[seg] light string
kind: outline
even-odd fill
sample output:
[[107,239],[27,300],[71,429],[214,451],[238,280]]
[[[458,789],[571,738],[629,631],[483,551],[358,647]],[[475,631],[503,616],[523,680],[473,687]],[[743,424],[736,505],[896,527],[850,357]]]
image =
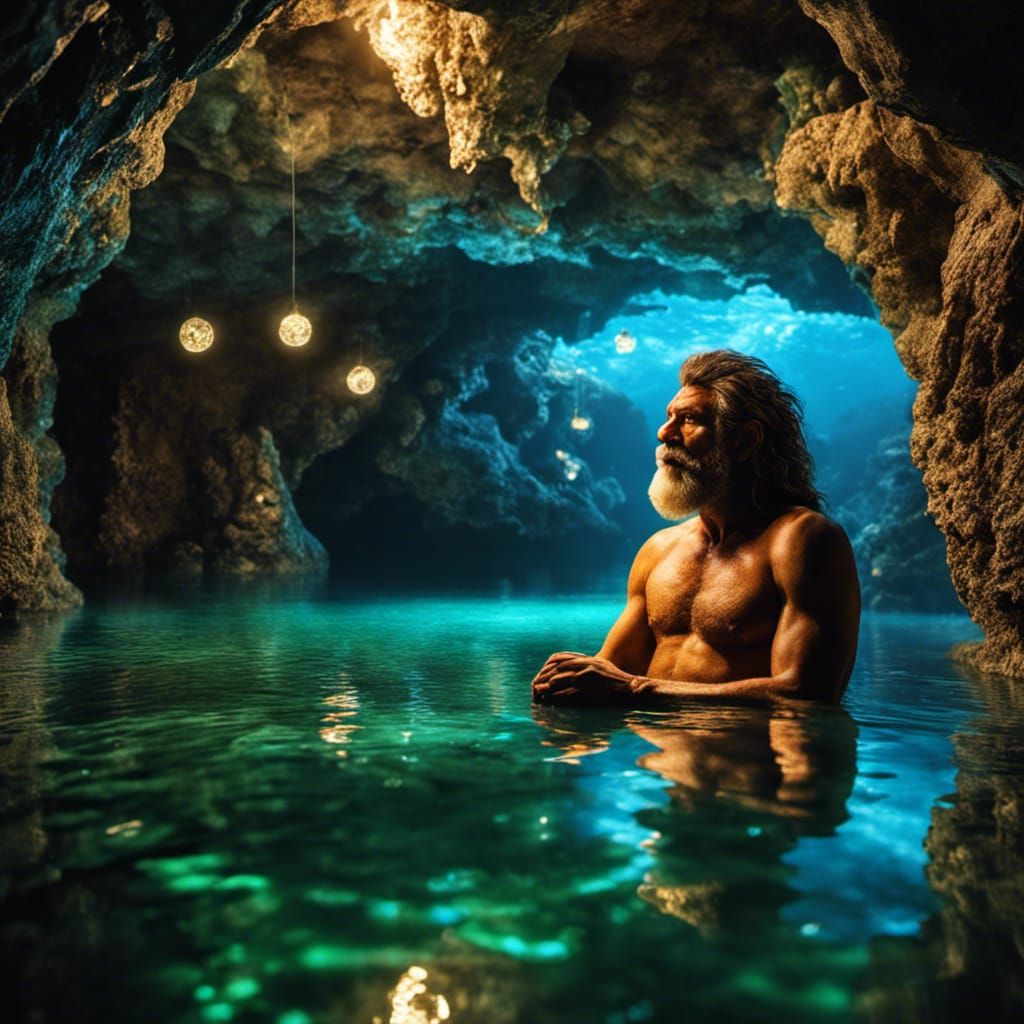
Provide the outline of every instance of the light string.
[[287,141],[290,159],[291,219],[291,285],[292,309],[281,321],[278,333],[282,342],[291,347],[302,347],[309,341],[312,334],[312,324],[298,309],[296,293],[297,230],[296,172],[294,139],[292,130],[290,104],[287,88],[284,89],[284,99]]

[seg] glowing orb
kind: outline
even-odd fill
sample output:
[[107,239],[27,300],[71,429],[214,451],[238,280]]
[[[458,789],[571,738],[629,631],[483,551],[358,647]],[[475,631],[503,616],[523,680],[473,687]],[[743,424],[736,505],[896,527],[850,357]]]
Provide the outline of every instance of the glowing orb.
[[187,351],[196,353],[204,351],[212,345],[214,340],[214,330],[211,324],[203,318],[197,316],[190,318],[183,322],[179,330],[179,339],[182,345]]
[[576,413],[573,417],[570,423],[571,429],[581,432],[588,431],[591,427],[591,420],[587,417]]
[[614,343],[616,352],[620,354],[627,354],[632,352],[636,349],[637,342],[636,338],[627,330],[622,330],[615,336]]
[[296,310],[283,318],[279,327],[279,336],[282,342],[291,347],[300,347],[304,345],[310,340],[312,332],[311,321]]
[[563,450],[557,449],[555,453],[556,458],[560,461],[565,461],[569,458],[569,454]]
[[347,374],[346,383],[350,391],[357,395],[364,395],[370,393],[376,385],[376,377],[373,371],[367,366],[357,365]]

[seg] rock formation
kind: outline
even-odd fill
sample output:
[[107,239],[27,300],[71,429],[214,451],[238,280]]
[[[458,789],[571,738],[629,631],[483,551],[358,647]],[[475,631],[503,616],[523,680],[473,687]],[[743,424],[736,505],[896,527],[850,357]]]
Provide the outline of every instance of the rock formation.
[[[342,459],[353,472],[340,503],[353,511],[376,495],[409,495],[442,521],[499,529],[526,513],[525,535],[566,507],[531,447],[551,403],[528,400],[498,416],[472,384],[494,374],[497,353],[519,360],[541,332],[573,340],[587,312],[594,328],[650,284],[722,294],[762,280],[805,307],[853,309],[862,303],[825,241],[874,299],[919,390],[912,443],[960,596],[987,634],[984,647],[968,655],[986,666],[1024,674],[1024,529],[1015,496],[1020,476],[1019,192],[1024,175],[1015,119],[1021,88],[1011,70],[1020,19],[993,3],[952,14],[815,0],[676,5],[646,0],[564,2],[312,0],[165,11],[147,3],[129,16],[102,3],[37,3],[7,20],[0,71],[0,133],[5,141],[0,362],[19,408],[7,425],[0,505],[11,565],[0,574],[0,595],[9,610],[74,601],[46,515],[61,464],[46,427],[54,384],[46,344],[51,331],[62,379],[54,417],[69,469],[53,505],[58,534],[81,569],[291,570],[322,566],[323,552],[301,524],[292,497],[317,459]],[[281,352],[273,326],[290,305],[288,167],[293,154],[298,177],[298,301],[318,327],[309,351]],[[588,471],[563,525],[609,524],[615,487]],[[174,347],[177,322],[195,307],[217,326],[217,348],[191,363]],[[470,499],[482,451],[500,453],[515,492],[488,507]],[[348,397],[338,377],[361,356],[374,359],[381,387],[368,401]],[[957,61],[966,39],[980,56]]]
[[[844,10],[840,5],[806,2],[805,9],[827,27],[871,98],[840,112],[822,113],[791,133],[777,165],[779,202],[783,207],[806,212],[828,247],[864,275],[908,372],[920,382],[911,448],[929,494],[929,510],[946,537],[951,576],[961,598],[986,634],[985,644],[961,650],[961,656],[984,668],[1024,675],[1024,522],[1020,513],[1019,482],[1022,477],[1022,357],[1020,200],[1013,186],[1021,180],[1014,145],[999,144],[977,83],[942,75],[958,25],[926,16],[927,29],[879,16],[880,4],[863,3]],[[1017,23],[993,8],[988,19],[972,10],[973,31],[983,24],[991,40]]]

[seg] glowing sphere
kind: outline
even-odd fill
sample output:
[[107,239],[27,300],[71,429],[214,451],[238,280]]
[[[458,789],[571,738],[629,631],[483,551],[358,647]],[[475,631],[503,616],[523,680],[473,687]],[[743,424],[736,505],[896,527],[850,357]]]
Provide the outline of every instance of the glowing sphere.
[[214,330],[211,324],[203,318],[197,316],[190,318],[183,322],[179,330],[179,339],[182,345],[187,351],[196,353],[204,351],[212,345],[214,340]]
[[588,431],[591,427],[591,420],[587,417],[576,413],[573,417],[570,423],[572,429],[581,432]]
[[374,389],[376,382],[376,376],[370,368],[362,365],[357,365],[347,374],[346,383],[351,392],[357,395],[364,395],[369,393]]
[[563,450],[558,449],[555,451],[555,455],[558,460],[564,462],[569,458],[569,454]]
[[614,343],[616,352],[620,354],[628,354],[635,350],[637,342],[636,338],[628,330],[622,330],[615,336]]
[[304,345],[310,340],[312,332],[311,322],[303,315],[296,310],[284,317],[279,325],[279,336],[282,342],[291,347],[300,347]]

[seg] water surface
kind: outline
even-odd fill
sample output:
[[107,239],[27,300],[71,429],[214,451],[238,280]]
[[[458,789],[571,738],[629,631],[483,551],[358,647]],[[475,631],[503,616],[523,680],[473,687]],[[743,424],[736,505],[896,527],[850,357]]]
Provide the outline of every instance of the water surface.
[[552,649],[595,650],[619,608],[618,597],[361,597],[299,591],[201,594],[94,601],[75,616],[0,632],[0,767],[4,777],[0,845],[3,899],[0,950],[9,966],[0,1018],[50,1021],[429,1022],[545,1022],[944,1020],[981,991],[997,1016],[1019,1006],[1020,839],[1010,808],[1021,808],[1023,727],[1008,683],[967,677],[945,655],[951,644],[978,635],[967,618],[866,617],[857,666],[842,709],[691,705],[656,711],[532,708],[527,682]]

